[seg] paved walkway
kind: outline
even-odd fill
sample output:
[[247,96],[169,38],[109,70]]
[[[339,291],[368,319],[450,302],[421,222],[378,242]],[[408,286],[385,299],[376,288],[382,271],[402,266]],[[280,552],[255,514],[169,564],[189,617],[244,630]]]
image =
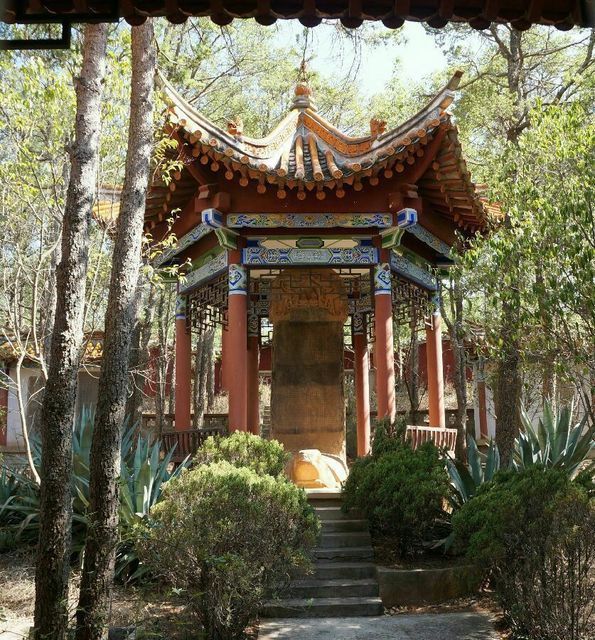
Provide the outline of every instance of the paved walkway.
[[487,616],[476,612],[458,612],[441,614],[420,614],[372,617],[344,618],[275,619],[262,622],[258,640],[390,640],[498,640],[499,636],[495,631]]

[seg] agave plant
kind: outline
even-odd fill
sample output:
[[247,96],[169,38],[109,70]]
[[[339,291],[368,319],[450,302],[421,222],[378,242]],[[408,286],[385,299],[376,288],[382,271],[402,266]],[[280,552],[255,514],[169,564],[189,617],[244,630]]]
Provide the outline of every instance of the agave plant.
[[588,425],[587,416],[573,425],[573,405],[562,407],[558,414],[554,413],[550,402],[546,402],[544,407],[543,416],[535,427],[524,409],[522,413],[522,429],[515,443],[512,463],[515,469],[520,470],[525,469],[533,465],[538,465],[563,469],[573,478],[584,468],[592,470],[595,466],[594,462],[587,462],[590,453],[595,451],[595,423]]
[[120,533],[120,542],[116,559],[116,576],[125,581],[133,581],[144,575],[146,569],[137,556],[135,545],[135,528],[148,516],[151,509],[160,499],[163,486],[167,481],[177,476],[188,464],[189,458],[173,470],[169,470],[174,449],[170,450],[162,459],[160,455],[160,442],[151,443],[149,439],[139,435],[127,452],[123,448],[120,481],[120,506],[119,511]]
[[473,437],[468,436],[467,447],[467,456],[468,460],[467,465],[458,460],[453,460],[447,453],[446,464],[453,490],[451,501],[453,509],[458,508],[475,496],[479,488],[483,483],[491,481],[494,475],[500,469],[500,455],[495,442],[490,441],[486,455],[480,452]]
[[[173,449],[161,459],[160,452],[160,442],[150,443],[148,438],[137,436],[135,426],[131,425],[124,428],[121,446],[120,507],[120,543],[117,550],[116,569],[118,577],[127,580],[136,579],[144,572],[135,553],[132,532],[135,524],[147,516],[152,506],[160,499],[163,484],[182,470],[187,464],[187,459],[175,470],[169,471]],[[37,485],[27,475],[3,468],[0,473],[0,551],[11,547],[33,543],[37,540],[39,531],[39,493]],[[73,467],[72,482],[73,504],[72,543],[74,553],[78,554],[83,548],[88,524],[87,513],[89,502],[89,463],[94,417],[92,411],[84,410],[75,424],[73,435]],[[32,438],[33,461],[39,469],[41,461],[41,446],[38,438]]]

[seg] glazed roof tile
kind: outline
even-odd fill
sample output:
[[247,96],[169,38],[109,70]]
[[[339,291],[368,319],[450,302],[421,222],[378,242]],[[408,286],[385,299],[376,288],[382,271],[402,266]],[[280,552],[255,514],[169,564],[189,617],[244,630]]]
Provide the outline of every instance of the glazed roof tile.
[[515,29],[525,29],[534,24],[554,25],[560,29],[569,29],[576,25],[586,27],[593,25],[593,0],[465,0],[338,0],[73,0],[7,0],[3,3],[0,19],[6,22],[62,22],[70,18],[70,22],[115,21],[122,17],[132,24],[141,24],[149,16],[165,16],[174,23],[181,23],[191,16],[210,16],[215,23],[222,25],[228,24],[235,18],[252,18],[264,25],[272,24],[278,19],[297,18],[306,26],[313,27],[326,18],[340,19],[344,26],[351,28],[360,26],[364,20],[381,20],[388,28],[400,28],[406,20],[427,22],[431,27],[440,28],[451,22],[467,23],[477,29],[485,29],[493,22],[510,23]]
[[[190,175],[193,166],[202,166],[230,181],[237,180],[242,187],[252,186],[261,194],[272,188],[281,200],[292,190],[300,201],[312,196],[322,200],[330,193],[341,199],[348,189],[360,191],[394,179],[419,163],[428,165],[417,182],[421,194],[439,212],[451,218],[461,227],[472,231],[484,227],[492,211],[472,182],[463,157],[456,128],[447,111],[453,100],[462,74],[457,71],[448,83],[415,115],[397,127],[386,129],[386,123],[373,119],[370,124],[370,135],[355,137],[347,135],[337,129],[317,112],[308,85],[297,85],[293,105],[289,112],[268,136],[258,139],[244,136],[241,121],[229,122],[227,130],[220,128],[186,101],[162,75],[160,79],[168,106],[166,130],[179,143],[174,155],[184,168],[174,172],[171,184],[157,183],[152,186],[147,205],[147,221],[163,219],[167,212],[181,207],[196,191],[197,183]],[[430,144],[438,137],[439,147]]]

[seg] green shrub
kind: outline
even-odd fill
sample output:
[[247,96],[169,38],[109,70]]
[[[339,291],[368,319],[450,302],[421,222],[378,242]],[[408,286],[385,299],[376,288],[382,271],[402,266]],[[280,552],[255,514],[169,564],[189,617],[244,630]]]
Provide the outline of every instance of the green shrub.
[[583,486],[571,481],[566,471],[533,466],[523,472],[501,471],[495,475],[493,481],[482,486],[475,497],[464,505],[453,517],[455,547],[466,551],[467,557],[485,569],[490,575],[499,600],[514,630],[522,637],[529,637],[533,640],[584,640],[591,638],[589,618],[593,613],[595,594],[595,506]]
[[244,637],[244,629],[254,618],[269,592],[288,579],[292,569],[308,564],[306,552],[317,540],[319,523],[303,491],[285,478],[257,474],[253,469],[236,467],[225,461],[199,466],[183,472],[180,477],[168,483],[164,491],[164,499],[151,511],[151,524],[139,528],[140,548],[155,572],[163,577],[186,598],[190,608],[202,622],[209,640],[233,640]]
[[372,456],[376,458],[386,453],[401,449],[405,442],[407,425],[405,419],[399,419],[393,424],[386,418],[376,421],[372,443]]
[[443,519],[443,508],[449,494],[449,480],[438,450],[432,443],[426,443],[414,451],[409,444],[383,437],[381,441],[376,440],[376,449],[371,456],[358,459],[353,466],[344,487],[344,503],[346,510],[355,509],[364,513],[369,520],[373,533],[393,537],[401,554],[406,555],[418,551],[427,543],[437,537],[437,528]]
[[275,440],[267,440],[246,432],[237,431],[226,437],[216,436],[211,436],[203,444],[198,451],[194,459],[194,464],[210,464],[216,462],[225,461],[237,467],[247,467],[261,475],[279,476],[283,474],[289,458],[282,445]]

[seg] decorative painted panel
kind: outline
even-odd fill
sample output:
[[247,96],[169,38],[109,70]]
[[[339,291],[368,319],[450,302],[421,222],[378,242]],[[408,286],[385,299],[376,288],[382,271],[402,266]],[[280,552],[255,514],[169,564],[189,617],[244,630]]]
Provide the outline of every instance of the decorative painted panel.
[[244,266],[236,264],[229,264],[229,295],[247,295],[248,281],[247,271]]
[[414,224],[406,229],[408,233],[414,236],[419,240],[427,245],[438,253],[444,256],[449,256],[451,249],[449,245],[438,238],[419,224]]
[[381,263],[376,266],[374,272],[374,289],[375,295],[391,295],[391,271],[389,263]]
[[422,287],[431,291],[435,291],[437,287],[435,279],[431,273],[420,267],[414,264],[405,258],[393,252],[391,253],[390,264],[392,270],[403,277],[414,282]]
[[389,228],[392,224],[392,214],[371,213],[369,214],[228,214],[227,219],[227,225],[231,228],[330,228],[336,227],[345,228]]
[[213,208],[203,209],[201,216],[202,216],[202,222],[210,227],[215,229],[220,228],[224,226],[223,221],[223,214],[216,209]]
[[205,224],[201,224],[188,233],[181,237],[175,246],[169,249],[159,256],[155,262],[156,266],[159,266],[165,263],[177,255],[190,246],[197,242],[212,231],[212,228]]
[[404,208],[397,213],[397,226],[401,228],[409,228],[417,223],[418,217],[417,210],[410,208]]
[[376,248],[363,246],[346,249],[333,249],[329,248],[317,249],[295,249],[291,248],[271,249],[256,247],[249,247],[242,250],[242,264],[253,266],[304,265],[372,266],[378,262],[378,252]]
[[185,281],[180,283],[180,293],[184,293],[189,291],[212,279],[226,270],[228,265],[228,258],[226,252],[222,252],[212,259],[200,267],[190,272],[186,276]]

